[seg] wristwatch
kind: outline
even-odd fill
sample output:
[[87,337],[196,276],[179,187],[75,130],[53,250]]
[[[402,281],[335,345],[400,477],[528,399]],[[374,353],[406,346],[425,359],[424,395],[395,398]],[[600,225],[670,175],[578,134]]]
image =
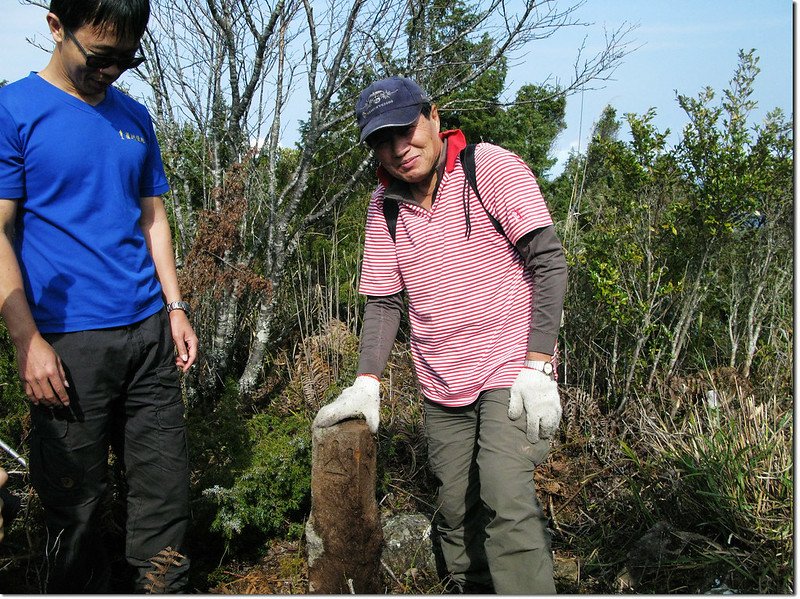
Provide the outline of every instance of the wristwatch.
[[549,361],[533,360],[525,360],[524,365],[527,368],[540,371],[549,376],[552,377],[554,372],[553,364]]
[[165,306],[168,314],[174,310],[181,310],[187,313],[187,316],[190,312],[190,307],[188,302],[182,301],[176,301],[169,303]]

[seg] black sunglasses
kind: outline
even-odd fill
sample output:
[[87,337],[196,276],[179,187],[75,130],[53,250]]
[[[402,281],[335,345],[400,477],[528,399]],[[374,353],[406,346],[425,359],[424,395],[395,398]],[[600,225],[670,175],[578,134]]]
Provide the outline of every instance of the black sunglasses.
[[419,117],[413,123],[406,125],[385,127],[377,130],[368,136],[364,141],[370,148],[375,149],[379,146],[390,141],[396,136],[405,137],[409,135],[417,125],[419,121]]
[[116,65],[123,71],[128,69],[135,68],[145,62],[146,58],[141,55],[130,57],[118,57],[110,55],[100,55],[88,53],[70,30],[65,29],[66,35],[74,42],[76,46],[85,58],[87,68],[95,69],[104,69]]

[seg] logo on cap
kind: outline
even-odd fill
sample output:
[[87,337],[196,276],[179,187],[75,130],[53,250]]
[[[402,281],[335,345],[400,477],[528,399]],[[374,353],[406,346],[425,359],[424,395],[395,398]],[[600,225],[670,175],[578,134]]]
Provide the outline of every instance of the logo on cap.
[[376,90],[372,92],[366,100],[363,111],[364,116],[368,118],[371,114],[375,110],[386,106],[394,101],[394,96],[398,93],[398,89],[393,90]]

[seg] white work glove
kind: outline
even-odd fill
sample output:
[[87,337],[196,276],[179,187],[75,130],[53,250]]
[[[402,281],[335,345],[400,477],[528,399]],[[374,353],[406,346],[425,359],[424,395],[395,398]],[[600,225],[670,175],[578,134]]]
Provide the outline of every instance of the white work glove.
[[527,437],[531,444],[551,437],[557,432],[562,413],[560,399],[556,382],[543,372],[529,368],[523,368],[517,377],[510,390],[510,398],[508,414],[511,420],[517,420],[525,411],[527,419]]
[[380,381],[370,376],[362,375],[357,377],[353,385],[343,390],[335,401],[322,407],[313,421],[313,428],[326,428],[349,418],[364,417],[370,431],[375,435],[379,424],[379,406],[380,402],[379,395]]

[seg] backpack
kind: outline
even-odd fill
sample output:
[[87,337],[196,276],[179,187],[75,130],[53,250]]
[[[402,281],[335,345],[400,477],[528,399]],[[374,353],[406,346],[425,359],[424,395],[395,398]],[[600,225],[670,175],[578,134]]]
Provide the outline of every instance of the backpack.
[[[496,231],[508,239],[500,223],[488,210],[482,200],[478,190],[476,172],[475,150],[476,144],[469,144],[461,151],[459,155],[466,178],[471,188],[474,192],[479,202],[489,218]],[[399,207],[398,203],[394,198],[384,198],[383,205],[383,212],[391,238],[395,243],[396,239],[396,230]],[[469,236],[470,228],[469,216],[467,210],[466,214],[467,230],[466,235]]]

